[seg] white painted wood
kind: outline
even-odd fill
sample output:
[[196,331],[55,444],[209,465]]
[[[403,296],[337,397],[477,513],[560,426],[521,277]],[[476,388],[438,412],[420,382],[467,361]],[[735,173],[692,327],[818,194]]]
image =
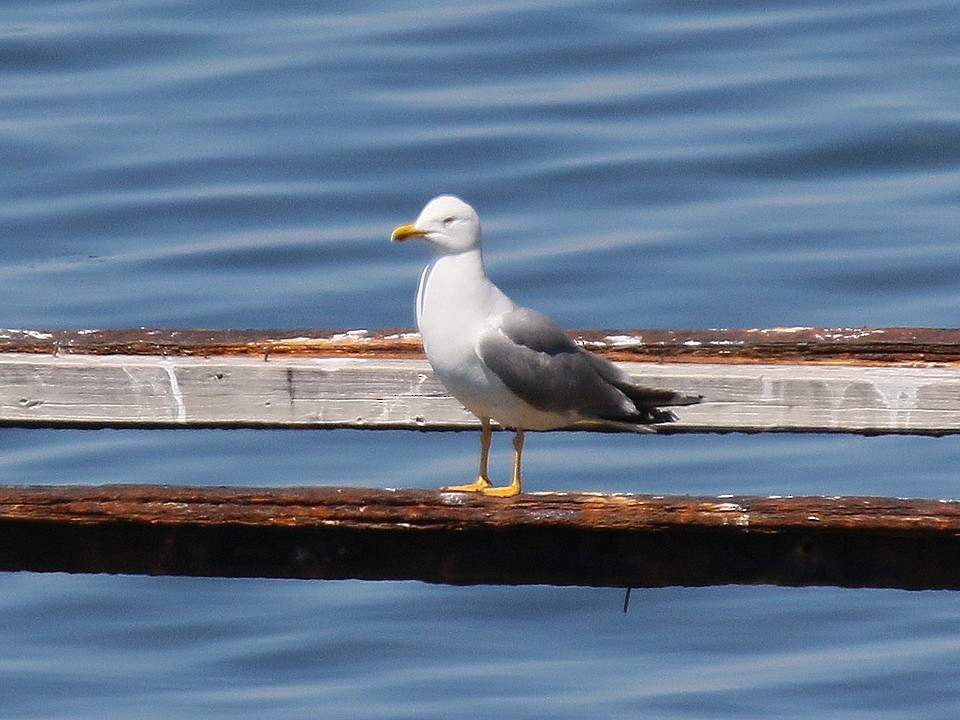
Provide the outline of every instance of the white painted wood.
[[[317,427],[464,429],[478,424],[437,382],[425,361],[365,359],[218,357],[168,357],[135,355],[45,355],[0,353],[0,424],[17,425],[208,427]],[[945,434],[960,433],[960,370],[948,367],[891,367],[624,363],[641,383],[705,396],[703,404],[675,409],[680,421],[666,427],[675,432],[784,431]]]

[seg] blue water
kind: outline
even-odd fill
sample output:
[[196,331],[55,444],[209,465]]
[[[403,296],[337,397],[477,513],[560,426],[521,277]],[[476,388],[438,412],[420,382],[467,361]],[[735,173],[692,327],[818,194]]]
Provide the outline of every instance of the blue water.
[[[0,327],[409,327],[422,247],[389,245],[388,233],[441,191],[460,194],[485,220],[488,272],[509,294],[572,327],[957,326],[960,292],[960,5],[956,2],[499,2],[468,8],[457,2],[334,3],[24,2],[0,7]],[[636,591],[626,616],[619,590],[555,588],[454,588],[413,583],[313,582],[0,574],[0,716],[7,718],[396,718],[503,717],[956,718],[960,709],[960,606],[956,593],[738,587]],[[175,482],[248,485],[335,484],[430,487],[471,476],[476,455],[475,434],[378,433],[375,454],[367,432],[55,431],[0,429],[0,483]],[[956,498],[960,449],[956,439],[801,436],[677,436],[646,438],[553,433],[531,436],[525,461],[527,487],[682,493],[871,494]],[[509,442],[496,437],[493,471],[507,472]]]

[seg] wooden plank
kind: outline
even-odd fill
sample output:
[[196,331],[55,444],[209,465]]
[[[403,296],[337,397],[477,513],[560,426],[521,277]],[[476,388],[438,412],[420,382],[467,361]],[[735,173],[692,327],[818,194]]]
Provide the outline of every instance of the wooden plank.
[[[477,421],[445,392],[424,360],[341,357],[317,358],[281,354],[265,361],[261,356],[49,355],[30,353],[0,353],[0,424],[17,426],[88,427],[246,427],[458,430],[477,426]],[[680,421],[663,427],[668,432],[799,432],[896,433],[942,435],[960,432],[960,368],[945,365],[925,366],[781,365],[697,363],[624,363],[624,367],[641,383],[704,396],[703,404],[676,409]]]
[[921,589],[960,589],[960,502],[856,497],[673,497],[571,493],[535,493],[504,499],[432,491],[349,488],[209,488],[169,486],[33,487],[0,486],[0,570],[130,573],[134,574],[249,577],[400,579],[457,584],[541,584],[634,587],[730,584],[824,585]]
[[[960,329],[916,328],[828,328],[796,327],[786,328],[679,330],[645,329],[610,330],[576,329],[568,333],[583,346],[616,360],[721,363],[803,364],[808,363],[850,364],[960,364]],[[126,329],[0,329],[0,352],[26,352],[46,354],[139,354],[173,356],[256,355],[261,356],[298,355],[322,357],[422,358],[422,348],[417,333],[411,329],[364,329],[344,330],[314,329],[246,330],[132,328]]]

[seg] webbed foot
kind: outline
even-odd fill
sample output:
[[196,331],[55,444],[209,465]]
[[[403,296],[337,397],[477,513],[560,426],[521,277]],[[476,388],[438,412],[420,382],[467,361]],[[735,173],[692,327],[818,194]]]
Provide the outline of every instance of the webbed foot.
[[485,477],[479,476],[474,482],[462,485],[446,486],[440,488],[440,492],[483,492],[489,488],[490,483]]

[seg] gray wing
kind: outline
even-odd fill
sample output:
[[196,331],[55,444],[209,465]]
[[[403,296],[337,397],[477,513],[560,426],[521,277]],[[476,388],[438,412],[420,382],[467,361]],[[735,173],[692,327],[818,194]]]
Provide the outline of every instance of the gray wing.
[[482,333],[478,343],[478,354],[487,367],[514,393],[533,407],[547,412],[574,413],[584,419],[612,420],[639,423],[663,422],[672,419],[670,412],[656,410],[657,405],[682,404],[677,393],[640,388],[632,384],[628,375],[613,364],[580,348],[548,317],[527,308],[518,308],[501,316],[499,323]]

